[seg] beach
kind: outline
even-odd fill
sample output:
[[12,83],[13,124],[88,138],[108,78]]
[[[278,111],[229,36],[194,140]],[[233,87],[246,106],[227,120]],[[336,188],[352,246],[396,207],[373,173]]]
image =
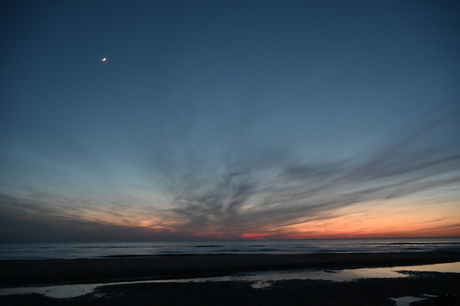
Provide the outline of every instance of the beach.
[[139,279],[162,279],[204,277],[225,275],[242,272],[292,269],[315,268],[333,268],[338,269],[368,267],[382,267],[429,264],[460,261],[460,252],[409,252],[387,253],[297,254],[259,254],[231,255],[178,255],[156,256],[118,256],[90,259],[76,259],[68,260],[64,259],[44,260],[0,260],[0,269],[2,273],[0,279],[0,286],[23,286],[51,284],[95,283]]
[[[398,278],[360,279],[348,282],[339,282],[319,280],[287,280],[273,282],[268,289],[254,289],[246,282],[163,283],[127,284],[98,287],[94,292],[70,299],[55,299],[36,294],[0,296],[0,304],[5,305],[177,305],[324,305],[396,305],[390,298],[399,296],[428,294],[436,295],[438,300],[447,294],[459,296],[460,273],[411,272],[408,278]],[[197,255],[139,256],[119,256],[93,259],[15,260],[0,260],[0,285],[4,287],[113,282],[147,279],[169,279],[220,276],[242,272],[314,268],[319,269],[340,269],[372,267],[391,267],[455,262],[460,261],[460,251],[450,252],[357,253],[327,254],[301,254]],[[458,305],[458,299],[448,295],[445,299],[450,299],[446,305]]]

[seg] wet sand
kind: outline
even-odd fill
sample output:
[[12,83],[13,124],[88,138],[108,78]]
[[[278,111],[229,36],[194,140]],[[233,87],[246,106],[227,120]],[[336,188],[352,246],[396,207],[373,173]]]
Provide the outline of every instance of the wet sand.
[[104,305],[110,306],[141,305],[237,305],[241,306],[274,305],[313,305],[317,306],[352,305],[396,305],[392,298],[411,296],[422,297],[423,293],[436,296],[412,305],[442,305],[449,306],[460,305],[460,273],[415,272],[410,278],[395,278],[361,279],[349,282],[339,282],[316,280],[289,280],[273,282],[272,286],[266,289],[254,289],[246,282],[168,283],[155,283],[105,286],[96,288],[94,292],[73,298],[65,299],[56,299],[37,294],[0,296],[0,305],[10,306],[31,305],[43,306]]
[[[57,299],[37,294],[0,296],[0,305],[52,305],[60,306],[79,305],[109,305],[113,306],[138,305],[266,305],[396,305],[395,301],[391,299],[407,296],[423,297],[423,293],[434,296],[411,305],[460,305],[460,273],[416,272],[407,272],[410,277],[400,278],[373,278],[342,282],[319,280],[291,280],[273,281],[270,287],[263,289],[254,289],[249,282],[224,282],[152,283],[126,284],[97,287],[93,292],[73,298]],[[453,262],[460,261],[460,252],[329,254],[282,255],[207,255],[185,256],[115,257],[100,259],[48,260],[8,260],[0,261],[0,286],[5,287],[73,283],[94,283],[143,278],[149,279],[188,278],[204,276],[227,275],[232,273],[281,269],[317,268],[328,269],[405,266]]]
[[35,285],[58,284],[96,283],[125,280],[146,279],[163,279],[220,276],[241,272],[312,268],[338,269],[351,268],[403,266],[453,262],[460,261],[460,252],[405,252],[401,253],[365,253],[272,255],[268,254],[234,255],[189,255],[113,257],[93,259],[51,260],[0,260],[0,285],[4,287],[30,286]]

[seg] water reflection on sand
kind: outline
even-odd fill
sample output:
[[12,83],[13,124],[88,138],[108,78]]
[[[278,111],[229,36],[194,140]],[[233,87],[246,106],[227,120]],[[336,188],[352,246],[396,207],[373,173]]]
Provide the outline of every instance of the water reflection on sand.
[[408,275],[400,273],[396,271],[420,271],[443,272],[449,272],[460,273],[460,262],[452,263],[430,265],[412,266],[404,266],[381,268],[346,269],[340,270],[324,270],[310,269],[298,270],[268,271],[238,274],[220,277],[182,279],[162,280],[150,280],[108,283],[86,284],[37,287],[0,288],[0,295],[21,294],[37,293],[56,298],[66,298],[75,297],[90,293],[97,287],[107,285],[115,285],[149,283],[197,282],[218,281],[242,281],[251,282],[252,288],[268,288],[273,281],[286,280],[304,280],[308,279],[319,280],[342,281],[349,281],[362,278],[385,278],[408,277]]

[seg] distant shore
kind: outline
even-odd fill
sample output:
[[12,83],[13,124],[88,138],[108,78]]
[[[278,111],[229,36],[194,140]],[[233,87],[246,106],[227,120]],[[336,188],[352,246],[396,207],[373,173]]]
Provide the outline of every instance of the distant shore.
[[40,260],[0,260],[0,285],[6,287],[58,284],[93,283],[127,280],[148,279],[168,279],[218,276],[241,272],[311,268],[342,269],[346,268],[385,267],[442,263],[460,261],[460,251],[451,251],[449,252],[409,252],[387,253],[333,253],[311,254],[279,254],[215,255],[179,255],[157,256],[118,256],[90,259],[62,259]]

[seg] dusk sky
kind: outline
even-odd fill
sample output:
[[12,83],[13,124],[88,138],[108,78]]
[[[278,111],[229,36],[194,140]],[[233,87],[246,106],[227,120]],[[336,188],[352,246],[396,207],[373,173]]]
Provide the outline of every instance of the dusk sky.
[[460,1],[99,1],[69,1],[7,1],[1,5],[0,214],[0,242],[105,241],[166,240],[460,236]]

